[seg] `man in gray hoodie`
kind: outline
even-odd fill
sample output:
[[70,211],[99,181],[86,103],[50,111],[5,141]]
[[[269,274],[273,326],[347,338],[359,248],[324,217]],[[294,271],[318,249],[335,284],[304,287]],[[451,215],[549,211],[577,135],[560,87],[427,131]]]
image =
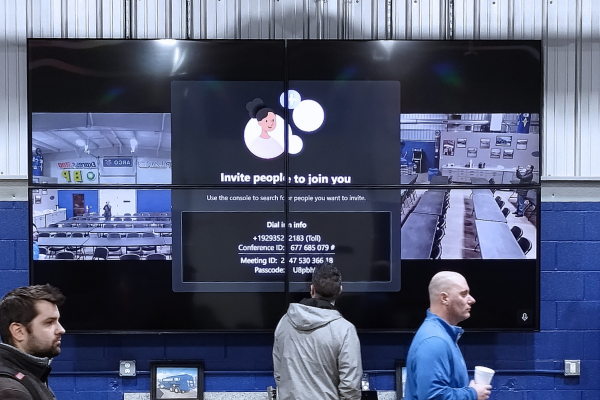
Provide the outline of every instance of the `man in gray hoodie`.
[[331,264],[324,264],[315,268],[312,278],[311,298],[303,300],[299,303],[292,303],[276,328],[273,352],[274,375],[278,390],[278,400],[327,399],[361,399],[360,383],[362,375],[360,344],[354,325],[347,321],[334,307],[335,300],[342,290],[341,273]]

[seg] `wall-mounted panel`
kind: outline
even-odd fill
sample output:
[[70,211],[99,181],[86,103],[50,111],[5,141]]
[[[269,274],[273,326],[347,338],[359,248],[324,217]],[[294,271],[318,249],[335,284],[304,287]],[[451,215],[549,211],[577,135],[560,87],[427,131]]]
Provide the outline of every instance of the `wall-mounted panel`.
[[578,50],[577,28],[579,24],[577,13],[579,0],[550,1],[546,6],[546,28],[544,34],[544,39],[546,46],[544,57],[545,73],[546,80],[545,84],[544,115],[545,115],[544,174],[550,176],[580,176],[577,165],[580,159],[581,146],[576,116],[579,93],[577,67],[579,55]]
[[542,35],[544,24],[543,11],[544,5],[548,0],[512,0],[511,7],[509,7],[509,14],[508,18],[509,34],[509,39],[531,39],[538,40],[542,39]]
[[362,0],[358,1],[352,0],[338,1],[338,23],[344,30],[338,36],[345,39],[386,39],[386,11],[387,1],[367,0]]
[[581,176],[600,176],[600,158],[597,151],[600,147],[600,137],[598,133],[600,125],[600,76],[598,72],[600,68],[600,1],[588,1],[582,4],[581,13],[580,45],[581,53],[581,59],[579,71],[581,78],[581,96],[579,101],[578,114],[577,118],[581,121],[579,128],[581,132]]
[[307,6],[304,0],[292,0],[288,1],[275,1],[275,39],[303,39],[308,32],[304,24],[305,19],[304,17]]
[[125,38],[125,18],[126,0],[27,0],[27,37],[38,38]]
[[[450,16],[448,5],[448,0],[402,0],[392,2],[387,12],[392,16],[388,19],[391,27],[391,39],[406,39],[440,40],[445,38],[448,25],[447,21]],[[385,18],[385,9],[379,7],[379,18]]]
[[27,37],[34,38],[60,38],[63,34],[62,20],[63,20],[62,10],[63,0],[27,0]]
[[[237,34],[241,39],[268,39],[275,38],[275,16],[276,2],[278,6],[282,3],[269,0],[251,0],[239,2],[239,16],[236,14],[236,20],[232,21],[234,26],[238,25]],[[288,5],[295,5],[296,1],[291,1]],[[286,17],[281,12],[281,17]],[[282,9],[283,7],[276,7]]]
[[543,24],[543,8],[547,0],[508,0],[500,1],[478,0],[455,0],[453,12],[454,38],[459,39],[541,39]]
[[25,77],[26,65],[26,3],[17,1],[0,2],[0,47],[2,51],[0,55],[0,179],[5,176],[27,176],[27,125],[26,102],[26,81]]
[[159,39],[167,38],[180,39],[187,37],[187,11],[186,0],[130,0],[131,16],[132,16],[131,25],[132,38]]

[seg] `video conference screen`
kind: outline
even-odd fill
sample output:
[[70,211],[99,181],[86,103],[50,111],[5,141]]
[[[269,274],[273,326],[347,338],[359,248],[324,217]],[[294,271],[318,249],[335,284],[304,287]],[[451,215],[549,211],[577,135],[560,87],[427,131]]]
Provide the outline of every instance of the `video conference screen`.
[[[29,39],[28,46],[31,165],[31,283],[54,283],[69,299],[61,313],[70,331],[124,332],[273,330],[289,304],[309,296],[311,275],[317,265],[333,262],[342,272],[344,290],[335,306],[362,331],[408,331],[418,328],[428,306],[427,284],[439,270],[455,270],[465,275],[477,302],[464,328],[499,331],[530,331],[539,329],[539,224],[541,104],[541,45],[539,41],[254,41],[62,40]],[[96,299],[108,290],[113,294],[99,305]],[[517,295],[506,300],[504,283]]]

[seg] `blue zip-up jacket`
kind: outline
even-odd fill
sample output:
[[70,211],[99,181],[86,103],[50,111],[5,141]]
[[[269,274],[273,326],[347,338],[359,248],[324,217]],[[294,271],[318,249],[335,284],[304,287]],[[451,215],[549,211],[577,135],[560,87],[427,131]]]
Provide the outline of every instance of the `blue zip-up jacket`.
[[428,309],[426,318],[414,337],[409,350],[407,360],[407,371],[404,400],[477,400],[477,394],[474,388],[469,387],[469,377],[464,359],[457,342],[464,331],[459,327],[450,325]]

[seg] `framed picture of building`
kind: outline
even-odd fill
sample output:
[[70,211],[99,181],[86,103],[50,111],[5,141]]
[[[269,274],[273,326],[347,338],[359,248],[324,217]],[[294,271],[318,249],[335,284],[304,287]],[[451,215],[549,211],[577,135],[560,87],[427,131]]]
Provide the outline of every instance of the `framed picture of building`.
[[446,156],[454,156],[455,142],[454,140],[444,140],[443,143],[443,155]]
[[512,136],[496,136],[496,146],[500,146],[509,147],[512,145]]

